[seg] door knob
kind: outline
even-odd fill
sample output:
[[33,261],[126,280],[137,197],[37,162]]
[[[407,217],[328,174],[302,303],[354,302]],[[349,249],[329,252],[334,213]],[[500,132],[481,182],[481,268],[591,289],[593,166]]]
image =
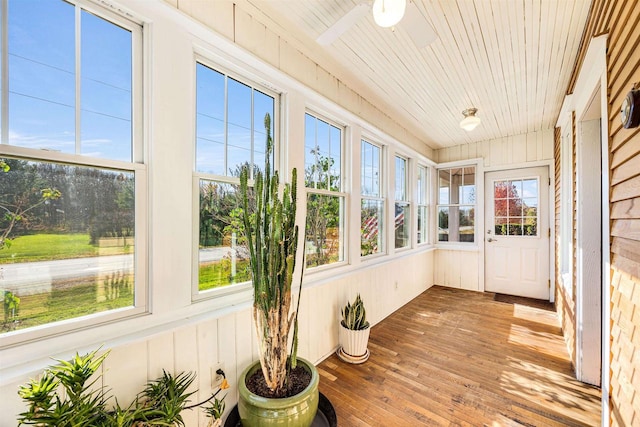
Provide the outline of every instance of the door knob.
[[498,240],[492,238],[488,238],[487,241],[488,242],[493,242]]

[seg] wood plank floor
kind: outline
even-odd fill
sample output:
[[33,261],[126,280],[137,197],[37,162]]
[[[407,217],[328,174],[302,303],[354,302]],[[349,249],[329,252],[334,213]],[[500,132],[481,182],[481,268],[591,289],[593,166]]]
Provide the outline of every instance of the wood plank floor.
[[351,365],[341,361],[335,354],[317,366],[321,376],[320,391],[328,397],[336,410],[339,427],[367,426],[600,426],[600,390],[575,380],[555,312],[524,305],[494,301],[494,295],[434,286],[372,328],[369,345],[371,356],[363,365]]

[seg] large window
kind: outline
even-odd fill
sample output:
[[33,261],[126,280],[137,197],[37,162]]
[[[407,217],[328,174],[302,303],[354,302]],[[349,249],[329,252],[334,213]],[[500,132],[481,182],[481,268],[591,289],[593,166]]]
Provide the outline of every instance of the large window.
[[306,263],[308,267],[315,267],[344,261],[344,208],[346,195],[343,190],[342,147],[343,132],[339,127],[315,116],[307,113],[305,117],[305,186],[307,190],[307,207],[305,248],[306,252]]
[[372,143],[362,140],[361,143],[361,256],[365,256],[382,253],[384,252],[384,209],[385,205],[382,188],[382,179],[383,181],[382,168],[383,161],[381,147]]
[[428,229],[429,225],[428,206],[429,201],[428,184],[428,168],[418,164],[417,171],[417,192],[416,190],[417,197],[416,201],[417,207],[417,243],[419,244],[428,243]]
[[465,167],[442,169],[438,170],[438,242],[474,242],[475,224],[476,190],[474,165]]
[[[196,177],[199,193],[198,274],[198,290],[203,291],[248,281],[250,277],[248,254],[242,238],[241,205],[239,186],[239,178],[242,169],[248,169],[250,178],[254,176],[256,171],[264,168],[267,138],[273,139],[276,128],[276,96],[218,71],[198,61],[196,65]],[[264,121],[269,116],[269,126]]]
[[84,323],[110,319],[130,314],[131,310],[115,310],[127,307],[145,310],[144,233],[136,219],[144,209],[144,191],[139,187],[145,176],[139,127],[133,120],[141,113],[141,26],[99,8],[88,10],[67,1],[4,1],[7,27],[2,33],[2,73],[0,169],[0,296],[3,300],[2,333],[44,325],[64,330],[79,323],[61,324],[55,322],[103,312],[105,316],[81,319]]
[[394,225],[395,229],[394,234],[395,249],[406,248],[410,246],[410,206],[407,188],[408,160],[397,155],[395,158],[395,192]]

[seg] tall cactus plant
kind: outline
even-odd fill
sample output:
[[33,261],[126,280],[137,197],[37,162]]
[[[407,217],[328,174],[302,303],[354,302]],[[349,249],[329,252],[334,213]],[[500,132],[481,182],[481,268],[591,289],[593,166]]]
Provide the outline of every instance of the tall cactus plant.
[[[298,293],[298,302],[294,310],[292,295],[292,283],[296,260],[296,255],[299,230],[295,223],[296,209],[296,185],[297,173],[295,167],[292,171],[291,184],[287,183],[281,193],[278,172],[272,170],[270,159],[273,151],[273,141],[271,135],[271,118],[267,113],[264,122],[267,139],[267,150],[264,170],[256,173],[254,184],[255,206],[249,206],[248,167],[243,170],[240,177],[240,188],[243,205],[242,219],[249,252],[254,295],[253,306],[253,316],[260,345],[260,362],[266,383],[275,396],[283,396],[286,389],[286,383],[290,369],[296,367],[297,337],[297,316],[299,305],[300,293]],[[293,332],[290,352],[288,346],[290,332]]]

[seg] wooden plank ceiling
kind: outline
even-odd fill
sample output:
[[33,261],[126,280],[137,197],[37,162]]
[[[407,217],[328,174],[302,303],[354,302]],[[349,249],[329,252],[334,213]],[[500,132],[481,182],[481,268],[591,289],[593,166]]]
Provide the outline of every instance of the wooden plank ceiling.
[[[417,49],[401,25],[392,30],[378,27],[369,12],[329,46],[320,46],[314,40],[341,17],[362,1],[356,0],[249,0],[247,2],[298,40],[302,35],[309,56],[313,59],[329,57],[342,68],[342,73],[329,69],[347,83],[358,87],[363,85],[385,103],[392,116],[432,147],[438,148],[526,133],[554,127],[569,80],[590,6],[592,0],[413,0],[419,11],[439,35],[435,42],[422,49]],[[467,133],[459,128],[463,109],[477,107],[483,123],[475,130]]]

